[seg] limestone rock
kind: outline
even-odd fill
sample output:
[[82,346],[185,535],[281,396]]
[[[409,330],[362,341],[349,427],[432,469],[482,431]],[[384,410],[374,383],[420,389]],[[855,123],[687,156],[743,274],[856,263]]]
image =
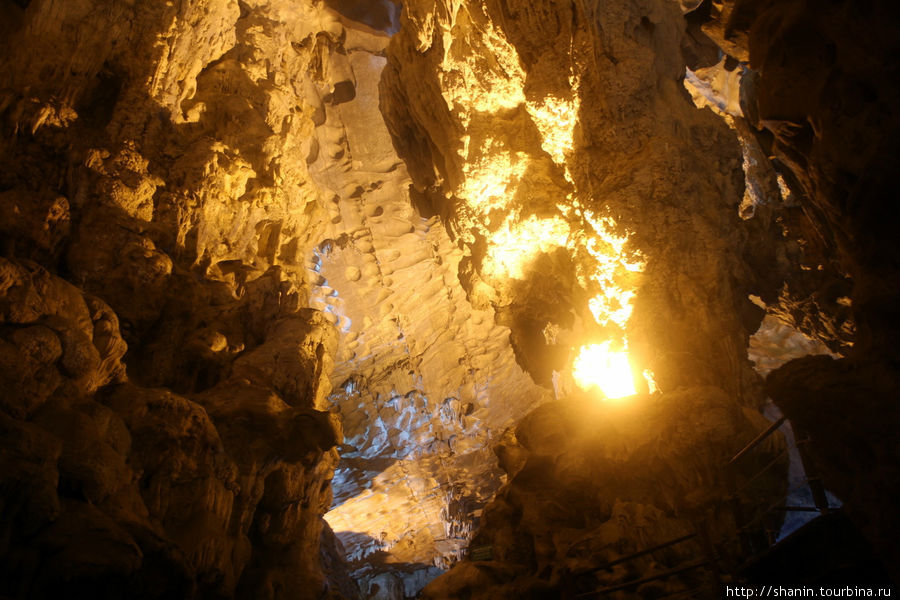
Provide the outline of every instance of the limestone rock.
[[120,378],[125,373],[121,360],[127,349],[119,334],[116,316],[103,301],[83,294],[74,286],[52,275],[35,263],[11,261],[0,257],[0,290],[0,322],[5,330],[0,343],[0,354],[3,358],[4,395],[3,410],[16,418],[27,418],[55,393],[78,396],[92,393],[98,388]]
[[[686,532],[702,508],[723,502],[714,466],[765,424],[757,414],[767,394],[746,353],[771,367],[789,352],[814,350],[771,324],[776,318],[848,358],[818,358],[784,366],[770,375],[770,393],[811,437],[815,456],[861,523],[885,511],[875,481],[895,465],[890,445],[866,439],[867,429],[888,435],[894,419],[898,252],[888,208],[896,195],[896,149],[895,7],[886,0],[815,3],[805,0],[478,1],[395,0],[199,0],[147,3],[112,0],[3,0],[0,9],[0,597],[408,598],[463,556],[470,542],[494,547],[495,561],[463,561],[427,593],[454,598],[476,588],[495,596],[554,595],[566,573],[646,542]],[[633,406],[591,405],[575,387],[581,349],[605,345],[627,355],[640,392]],[[866,531],[886,554],[897,525],[886,518]],[[878,458],[875,476],[853,471],[842,455]],[[727,537],[734,524],[724,510],[707,518],[714,536]],[[763,497],[782,491],[775,475],[763,481]],[[863,414],[842,421],[842,404]]]
[[[445,220],[467,255],[459,270],[471,302],[496,307],[498,321],[509,327],[518,362],[539,382],[549,386],[553,370],[567,370],[575,357],[572,349],[591,340],[624,338],[622,315],[634,313],[627,329],[629,353],[654,373],[656,384],[665,389],[698,384],[732,385],[749,366],[740,354],[752,327],[731,320],[750,304],[739,280],[748,267],[740,253],[746,239],[738,223],[737,210],[742,188],[738,150],[726,126],[707,111],[696,111],[680,84],[685,70],[679,58],[685,24],[678,3],[584,3],[564,8],[548,1],[515,8],[497,2],[453,4],[423,0],[407,5],[403,30],[392,39],[382,91],[385,114],[401,156],[407,161],[416,189]],[[566,332],[551,342],[540,333],[548,327]],[[612,292],[613,299],[597,292],[600,287]]]
[[[32,263],[2,259],[3,282],[0,305],[4,386],[3,419],[4,576],[3,593],[39,598],[66,594],[71,597],[130,593],[158,597],[226,596],[257,597],[274,585],[299,590],[294,597],[316,597],[325,584],[317,563],[322,517],[330,502],[330,480],[341,430],[330,414],[313,409],[327,391],[325,375],[333,348],[333,333],[314,314],[300,315],[273,328],[270,345],[286,344],[285,330],[312,344],[306,352],[294,341],[294,351],[275,361],[291,383],[272,382],[264,369],[236,369],[234,379],[192,400],[163,389],[144,389],[125,382],[122,358],[127,349],[119,334],[117,317],[106,304]],[[296,408],[282,401],[274,389],[289,395]],[[250,371],[257,383],[246,381]]]
[[[335,443],[343,441],[337,413],[343,413],[353,439],[370,429],[358,418],[377,411],[405,458],[387,486],[399,500],[387,521],[407,512],[404,503],[428,505],[415,523],[391,530],[398,554],[416,566],[401,587],[411,594],[464,546],[479,508],[497,486],[489,437],[547,396],[514,363],[505,328],[494,325],[490,310],[472,311],[455,274],[460,257],[440,221],[420,219],[408,202],[409,179],[380,114],[378,86],[388,34],[397,29],[398,5],[385,3],[380,17],[351,3],[205,1],[175,6],[57,4],[49,0],[7,7],[0,99],[4,131],[0,180],[5,206],[0,222],[4,253],[41,262],[36,288],[13,285],[10,318],[30,327],[4,331],[0,357],[12,394],[3,409],[21,419],[45,408],[40,421],[61,437],[66,488],[107,505],[102,509],[154,563],[171,565],[173,589],[200,594],[264,595],[282,587],[313,595],[323,585],[317,557],[322,515],[329,506]],[[93,416],[100,406],[112,406],[132,445],[100,444]],[[148,581],[150,565],[142,562],[115,566],[122,586]],[[336,491],[343,499],[378,473],[346,465],[348,485]],[[350,381],[372,381],[361,399],[330,391]],[[411,405],[385,409],[378,400],[393,389]],[[72,437],[62,429],[68,421],[83,423],[90,435]],[[395,454],[380,441],[372,440],[374,460]],[[141,526],[123,527],[121,515],[133,513]],[[4,264],[11,285],[26,276]],[[78,308],[59,310],[41,303],[65,301]],[[507,389],[492,403],[487,384]],[[471,475],[472,485],[455,489],[453,480]],[[405,534],[427,524],[430,534],[417,537]],[[67,70],[59,68],[59,55],[74,57]],[[388,527],[373,523],[374,535]]]
[[[632,398],[627,404],[600,403],[587,396],[543,405],[524,418],[515,434],[527,459],[486,509],[481,526],[472,542],[472,548],[489,548],[490,557],[486,562],[466,560],[427,586],[424,598],[483,598],[524,594],[536,597],[553,597],[577,584],[574,573],[705,528],[722,560],[741,554],[736,539],[736,514],[722,508],[729,490],[721,483],[727,479],[727,461],[767,423],[716,388],[688,388],[674,393]],[[597,573],[594,586],[610,585],[704,555],[696,539],[625,566]],[[757,456],[734,473],[736,489],[784,448],[780,438],[770,438]],[[784,491],[786,483],[774,472],[756,481],[771,498]],[[732,501],[750,510],[757,500],[760,489],[735,496]],[[696,583],[668,579],[662,591],[673,592]]]

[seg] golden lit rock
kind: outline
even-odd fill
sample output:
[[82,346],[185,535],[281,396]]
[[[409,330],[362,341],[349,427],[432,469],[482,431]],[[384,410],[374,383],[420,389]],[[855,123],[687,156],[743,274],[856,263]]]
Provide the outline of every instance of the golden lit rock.
[[[189,0],[178,2],[103,0],[1,0],[0,5],[0,584],[0,598],[194,598],[357,600],[567,598],[619,587],[621,597],[719,596],[715,578],[742,583],[779,551],[777,540],[807,515],[836,508],[835,491],[865,540],[801,553],[829,572],[831,557],[898,565],[896,413],[899,255],[891,209],[897,197],[898,90],[891,2],[699,0]],[[781,416],[791,419],[738,460],[732,457]],[[674,538],[686,540],[651,553],[640,551]]]
[[561,218],[541,219],[533,216],[523,220],[517,220],[513,218],[507,218],[500,227],[490,235],[484,270],[487,275],[517,279],[522,279],[526,268],[538,253],[550,251],[555,248],[566,247],[570,227]]

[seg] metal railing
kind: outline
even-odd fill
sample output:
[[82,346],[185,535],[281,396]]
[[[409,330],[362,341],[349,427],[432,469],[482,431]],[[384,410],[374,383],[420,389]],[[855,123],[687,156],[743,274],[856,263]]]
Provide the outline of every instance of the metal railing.
[[[616,566],[622,565],[671,547],[696,539],[700,541],[700,552],[703,556],[645,576],[583,592],[566,594],[567,598],[593,598],[675,576],[696,569],[706,568],[710,570],[714,585],[721,590],[723,583],[723,574],[733,577],[743,564],[723,567],[721,555],[710,539],[704,523],[693,532],[607,562],[597,566],[570,573],[573,578],[582,578]],[[826,515],[830,510],[822,479],[810,473],[801,446],[809,442],[805,439],[795,442],[807,475],[801,485],[791,488],[776,501],[765,506],[748,519],[742,519],[735,515],[737,530],[734,535],[718,540],[718,547],[738,541],[742,548],[741,555],[751,559],[775,545],[777,541],[772,530],[766,527],[765,547],[759,548],[750,539],[754,531],[758,531],[758,524],[774,512],[816,512]],[[721,468],[726,471],[737,464],[773,434],[788,420],[782,416],[751,440]],[[739,495],[743,494],[767,472],[793,449],[787,445],[739,487],[729,491],[729,495],[736,503]],[[795,492],[807,486],[810,490],[815,506],[796,506],[785,504]],[[677,590],[664,597],[692,597],[705,591],[703,586],[691,589]]]

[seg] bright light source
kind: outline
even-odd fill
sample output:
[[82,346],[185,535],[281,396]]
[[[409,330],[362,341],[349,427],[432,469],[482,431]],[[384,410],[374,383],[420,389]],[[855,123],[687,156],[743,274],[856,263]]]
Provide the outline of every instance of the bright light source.
[[596,386],[608,399],[616,399],[637,394],[627,353],[623,351],[614,351],[610,349],[610,341],[599,344],[593,344],[582,347],[573,364],[573,376],[578,386],[586,390]]

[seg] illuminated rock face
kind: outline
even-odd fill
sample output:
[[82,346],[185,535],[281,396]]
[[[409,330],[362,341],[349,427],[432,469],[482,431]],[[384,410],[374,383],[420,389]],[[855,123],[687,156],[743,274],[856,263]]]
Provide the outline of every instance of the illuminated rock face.
[[[749,269],[742,255],[746,238],[737,211],[743,191],[739,149],[725,124],[710,112],[696,110],[681,84],[685,68],[679,58],[684,22],[677,3],[584,3],[563,7],[546,1],[513,7],[501,2],[408,2],[402,30],[392,40],[382,89],[385,114],[415,184],[419,205],[443,216],[465,253],[461,277],[473,304],[495,306],[499,321],[510,326],[518,361],[538,381],[549,384],[555,371],[568,372],[584,345],[608,343],[611,351],[628,353],[638,388],[647,388],[640,375],[646,368],[661,390],[692,384],[713,384],[739,395],[750,368],[745,356],[746,337],[754,328],[754,308],[741,281]],[[742,400],[752,405],[760,399],[747,396]]]
[[[419,216],[408,201],[409,178],[380,115],[378,86],[388,34],[396,28],[397,6],[347,3],[209,1],[151,6],[44,2],[8,7],[3,65],[2,230],[4,241],[3,383],[15,391],[2,399],[11,458],[3,480],[15,489],[32,476],[41,482],[33,494],[2,517],[15,525],[4,553],[4,593],[51,597],[64,580],[86,595],[111,577],[129,591],[158,576],[156,595],[267,597],[287,588],[294,597],[317,597],[326,584],[334,595],[356,597],[339,545],[364,567],[386,553],[390,566],[356,575],[412,592],[461,554],[483,505],[501,483],[490,440],[549,396],[516,364],[508,336],[489,306],[472,307],[457,277],[462,256],[439,219]],[[82,561],[71,548],[92,529],[107,531]],[[70,557],[53,562],[28,557],[53,550]],[[78,435],[65,427],[68,421],[86,423]],[[339,536],[324,530],[323,514],[327,515]],[[404,581],[379,571],[408,571]],[[63,308],[39,309],[37,299]],[[37,572],[44,587],[28,587]],[[74,57],[64,69],[59,55]],[[159,564],[170,576],[153,575]]]
[[[712,439],[750,439],[766,422],[747,418],[764,398],[747,356],[748,335],[757,328],[763,312],[749,301],[750,268],[744,255],[750,231],[739,217],[743,188],[741,156],[736,137],[713,112],[697,110],[682,83],[684,65],[680,59],[685,26],[680,5],[665,1],[645,3],[558,3],[440,2],[424,0],[406,4],[404,25],[389,45],[389,64],[382,85],[385,115],[415,183],[419,206],[442,216],[465,251],[462,279],[473,304],[494,306],[500,322],[510,325],[517,360],[538,381],[571,391],[565,373],[574,371],[576,385],[593,381],[610,400],[653,385],[663,392],[646,401],[670,417],[629,415],[645,427],[641,434],[657,440],[678,436],[677,407],[709,403],[732,418],[708,423],[710,435],[702,435],[706,459],[686,450],[683,464],[674,448],[656,451],[635,438],[621,457],[589,451],[590,443],[603,444],[614,408],[598,408],[596,427],[578,444],[579,415],[590,412],[590,399],[577,410],[562,404],[536,409],[517,430],[519,437],[548,437],[543,446],[532,439],[502,447],[510,480],[487,510],[473,544],[492,547],[493,562],[482,569],[466,561],[425,589],[428,597],[507,596],[542,590],[552,596],[578,560],[566,558],[576,543],[590,544],[595,556],[618,545],[646,546],[677,536],[692,528],[687,490],[705,494],[694,469],[714,475],[729,457],[726,446],[713,449]],[[666,464],[665,489],[685,488],[680,500],[670,502],[596,475],[617,467],[653,481],[661,464]],[[613,532],[628,515],[640,521],[649,539],[636,540],[634,529]],[[566,538],[557,532],[568,522],[582,537]],[[734,524],[719,523],[718,537],[727,539]],[[585,493],[584,510],[567,505]]]
[[[337,103],[348,94],[346,63],[322,64],[343,28],[336,13],[309,3],[267,3],[218,0],[178,3],[64,2],[2,3],[2,119],[0,313],[2,456],[2,527],[0,595],[15,597],[174,597],[319,598],[327,584],[319,554],[341,432],[328,398],[338,338],[329,315],[309,308],[308,260],[327,214],[323,195],[309,171],[322,95]],[[330,588],[356,591],[332,560]]]
[[[307,266],[312,288],[309,303],[335,322],[340,340],[331,377],[334,389],[329,400],[343,420],[342,460],[333,479],[334,503],[326,518],[342,543],[364,589],[395,587],[412,596],[431,577],[462,556],[482,507],[500,485],[501,472],[490,446],[493,438],[550,395],[517,366],[508,339],[510,330],[496,323],[491,306],[472,307],[457,277],[462,256],[439,219],[419,216],[409,201],[409,177],[395,150],[379,109],[378,81],[386,60],[381,56],[387,37],[351,32],[342,45],[355,86],[355,97],[338,104],[322,104],[322,121],[315,130],[319,151],[309,165],[311,176],[323,194],[328,218],[317,231],[317,241]],[[376,560],[389,564],[373,569]]]
[[[842,69],[865,74],[859,84],[817,62],[818,103],[805,104],[790,80],[799,71],[786,28],[770,38],[751,27],[753,20],[806,14],[771,2],[673,2],[411,0],[401,9],[393,0],[195,0],[180,2],[0,0],[0,309],[0,597],[336,597],[410,597],[475,542],[495,548],[503,573],[520,579],[502,594],[539,589],[586,557],[561,550],[581,542],[597,557],[637,544],[638,525],[658,539],[685,531],[687,520],[662,514],[721,500],[703,484],[738,442],[764,426],[756,413],[765,396],[747,358],[748,335],[759,327],[764,310],[843,352],[859,341],[864,365],[821,357],[776,371],[770,393],[819,436],[819,459],[847,494],[875,495],[873,479],[854,475],[828,443],[833,428],[808,407],[822,394],[838,416],[845,388],[869,376],[874,403],[853,426],[850,439],[863,441],[874,417],[890,412],[896,371],[876,357],[891,353],[895,245],[856,241],[892,239],[877,211],[893,194],[888,142],[868,150],[862,140],[880,126],[872,70],[852,52],[840,53]],[[696,109],[682,83],[684,56],[698,81],[732,92],[721,108],[734,116],[753,193],[744,190],[739,140],[717,115]],[[761,49],[767,73],[735,98],[734,71],[700,30],[742,61]],[[485,581],[464,562],[427,593],[446,597],[480,585],[497,597],[497,579]],[[762,366],[787,346],[767,324],[751,347]],[[795,199],[781,198],[768,157],[774,151],[786,164]],[[830,110],[829,93],[858,110],[845,128]],[[814,25],[826,40],[844,13],[823,11]],[[881,13],[851,14],[858,39]],[[862,208],[844,221],[845,192]],[[807,145],[804,118],[824,137]],[[637,400],[598,403],[638,391]],[[846,271],[860,282],[851,299]],[[861,517],[894,512],[877,506]],[[881,458],[894,449],[875,444]]]

